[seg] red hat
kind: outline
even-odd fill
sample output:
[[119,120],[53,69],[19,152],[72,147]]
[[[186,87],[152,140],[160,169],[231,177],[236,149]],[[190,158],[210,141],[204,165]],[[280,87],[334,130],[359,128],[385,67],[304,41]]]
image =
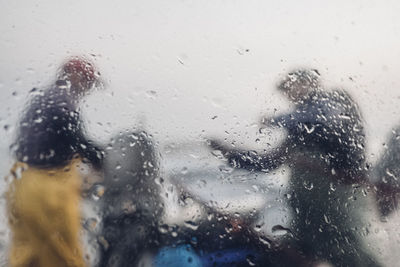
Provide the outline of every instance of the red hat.
[[97,78],[96,71],[94,66],[91,62],[84,58],[75,56],[70,59],[65,63],[63,64],[62,69],[61,71],[63,76],[78,75],[81,80],[81,82],[87,83],[91,83],[95,82]]

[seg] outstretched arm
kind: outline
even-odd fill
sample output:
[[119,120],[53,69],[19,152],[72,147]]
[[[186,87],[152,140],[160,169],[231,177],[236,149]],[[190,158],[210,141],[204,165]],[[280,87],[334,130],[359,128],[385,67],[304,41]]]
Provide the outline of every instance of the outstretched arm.
[[287,142],[282,144],[271,152],[264,154],[260,154],[254,151],[242,151],[234,149],[231,149],[217,141],[213,140],[214,141],[210,141],[210,146],[216,150],[219,150],[228,160],[229,164],[236,168],[242,168],[251,171],[270,171],[279,168],[282,164],[286,163],[288,159],[290,146]]
[[[270,152],[262,154],[252,151],[245,151],[231,148],[215,140],[209,140],[209,145],[216,150],[219,150],[228,160],[228,161],[233,167],[246,169],[252,171],[270,171],[279,168],[281,165],[286,163],[290,154],[290,149],[292,148],[293,144],[289,138]],[[263,118],[261,121],[262,124],[267,126],[289,128],[298,126],[296,124],[299,119],[299,115],[290,113],[288,114],[284,114],[269,118]]]

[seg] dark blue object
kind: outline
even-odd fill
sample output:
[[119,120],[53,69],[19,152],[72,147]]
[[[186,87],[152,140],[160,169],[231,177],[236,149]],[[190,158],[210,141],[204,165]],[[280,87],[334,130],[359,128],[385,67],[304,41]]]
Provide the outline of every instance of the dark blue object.
[[202,267],[203,265],[200,258],[193,249],[190,245],[186,244],[175,247],[169,247],[161,249],[154,259],[154,266],[157,267],[186,267],[184,266],[193,267]]
[[240,265],[249,262],[256,262],[258,258],[256,253],[248,249],[227,249],[209,253],[197,253],[190,245],[186,244],[175,247],[169,247],[161,249],[154,259],[154,267],[210,267],[214,266],[223,267]]
[[204,254],[202,258],[203,266],[208,267],[214,266],[223,267],[234,266],[244,264],[247,262],[254,262],[258,260],[255,252],[247,249],[225,249],[227,250],[216,251],[218,252]]

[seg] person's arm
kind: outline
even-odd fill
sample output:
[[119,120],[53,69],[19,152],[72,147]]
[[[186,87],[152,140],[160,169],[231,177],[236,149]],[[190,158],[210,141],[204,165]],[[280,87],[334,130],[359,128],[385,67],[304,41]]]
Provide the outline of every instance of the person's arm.
[[272,151],[268,153],[264,154],[260,154],[254,151],[240,151],[234,150],[229,153],[228,160],[231,165],[237,168],[241,168],[246,169],[252,171],[270,171],[278,168],[286,162],[288,158],[288,149],[285,144],[283,144]]
[[101,168],[103,161],[103,150],[92,141],[86,138],[84,128],[77,112],[70,116],[70,124],[73,125],[72,139],[74,139],[70,141],[73,142],[73,146],[76,152],[82,157],[84,161],[91,163],[94,168],[99,169]]
[[76,148],[78,153],[82,156],[84,160],[86,160],[90,162],[94,168],[99,169],[101,168],[103,161],[104,154],[102,149],[91,141],[85,137],[82,129],[79,129],[76,136],[77,142]]
[[279,115],[272,117],[262,118],[261,120],[261,124],[265,126],[272,127],[283,127],[287,128],[294,120],[294,115],[290,113],[289,114],[285,114]]
[[215,149],[220,151],[228,160],[229,164],[236,168],[241,168],[246,169],[252,171],[270,171],[278,168],[287,162],[289,155],[290,146],[288,142],[283,143],[272,151],[268,153],[264,154],[260,154],[256,152],[252,151],[242,151],[228,148],[217,141],[210,141],[210,146]]

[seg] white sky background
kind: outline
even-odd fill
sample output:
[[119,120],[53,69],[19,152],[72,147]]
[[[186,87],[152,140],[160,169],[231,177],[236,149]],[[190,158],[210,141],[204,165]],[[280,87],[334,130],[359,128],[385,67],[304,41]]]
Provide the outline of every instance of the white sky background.
[[163,144],[173,141],[184,142],[210,136],[217,136],[244,142],[248,147],[261,148],[273,137],[260,138],[265,142],[255,143],[259,120],[263,115],[288,110],[288,105],[274,87],[280,76],[297,66],[307,66],[319,69],[327,87],[338,86],[346,88],[359,103],[365,119],[369,143],[369,155],[379,152],[390,129],[400,123],[398,105],[400,96],[398,71],[400,66],[400,1],[261,1],[62,1],[0,1],[0,23],[0,126],[0,143],[5,156],[15,128],[4,129],[4,125],[15,126],[17,116],[27,97],[27,92],[34,86],[46,86],[54,77],[55,70],[67,56],[92,54],[107,83],[107,89],[88,98],[84,108],[89,132],[99,140],[106,141],[120,129],[136,127],[141,123]]
[[172,142],[188,142],[210,136],[243,142],[246,147],[263,148],[267,142],[273,142],[276,136],[263,136],[260,143],[256,143],[259,119],[264,115],[287,111],[288,105],[274,87],[280,76],[299,65],[319,69],[328,88],[335,86],[344,88],[350,92],[361,108],[365,120],[370,160],[374,162],[391,128],[400,124],[400,74],[400,1],[366,1],[362,0],[314,1],[149,1],[44,1],[0,0],[0,157],[0,174],[5,174],[11,161],[7,150],[16,129],[5,125],[14,126],[30,89],[35,86],[47,86],[54,78],[55,70],[68,55],[92,55],[107,83],[107,89],[88,98],[83,108],[90,134],[99,140],[106,141],[119,130],[144,124],[146,129],[163,145]]
[[[262,115],[287,110],[287,105],[274,87],[280,76],[296,66],[308,66],[320,69],[327,86],[341,86],[350,91],[361,107],[366,123],[370,153],[376,153],[392,127],[400,122],[398,107],[400,93],[398,73],[400,65],[400,1],[270,1],[54,1],[1,1],[0,16],[0,64],[1,124],[15,125],[16,117],[26,98],[27,92],[34,86],[45,86],[53,79],[55,70],[67,55],[93,54],[108,86],[107,90],[90,97],[84,109],[90,133],[104,142],[119,129],[137,126],[140,121],[161,143],[173,141],[188,141],[208,136],[226,137],[225,130],[241,134],[228,136],[230,140],[245,141],[247,146],[263,147],[255,143],[257,123]],[[8,144],[14,129],[6,131],[1,126],[0,135],[5,148]]]

